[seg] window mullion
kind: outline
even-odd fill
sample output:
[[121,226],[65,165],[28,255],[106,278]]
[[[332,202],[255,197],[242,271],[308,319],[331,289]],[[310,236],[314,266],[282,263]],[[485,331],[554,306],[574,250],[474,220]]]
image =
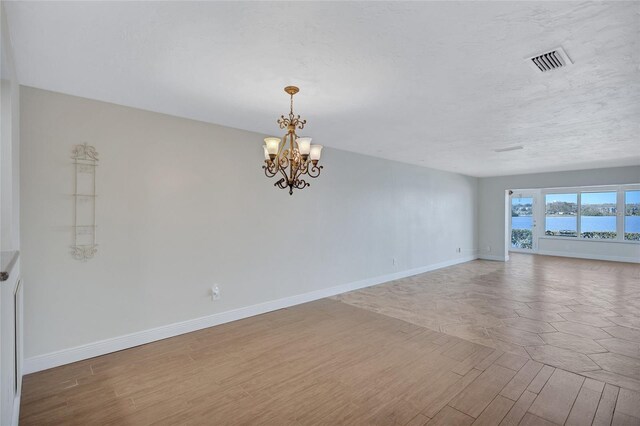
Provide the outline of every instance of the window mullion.
[[577,192],[577,205],[578,203],[577,210],[577,216],[576,220],[577,220],[576,226],[577,232],[577,238],[582,238],[581,231],[581,221],[582,209],[581,196],[581,192]]
[[619,241],[624,241],[624,232],[625,210],[625,193],[624,189],[618,188],[617,193],[617,200],[616,223],[616,230],[617,234],[615,239]]

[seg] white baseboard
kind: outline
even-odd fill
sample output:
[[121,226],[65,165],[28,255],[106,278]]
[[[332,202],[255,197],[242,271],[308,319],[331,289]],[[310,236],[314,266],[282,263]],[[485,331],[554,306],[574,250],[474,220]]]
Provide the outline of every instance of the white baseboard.
[[62,350],[28,358],[24,360],[23,369],[24,375],[66,364],[137,346],[155,341],[238,320],[280,309],[387,282],[474,260],[478,257],[472,255],[430,265],[375,277],[288,297],[194,319],[158,327]]
[[499,261],[503,262],[509,260],[509,256],[502,256],[494,255],[482,254],[478,256],[479,259],[486,260]]
[[640,258],[618,256],[601,255],[593,254],[586,254],[574,253],[562,251],[553,251],[539,250],[536,254],[551,256],[566,257],[586,259],[597,260],[612,261],[634,263],[640,263]]

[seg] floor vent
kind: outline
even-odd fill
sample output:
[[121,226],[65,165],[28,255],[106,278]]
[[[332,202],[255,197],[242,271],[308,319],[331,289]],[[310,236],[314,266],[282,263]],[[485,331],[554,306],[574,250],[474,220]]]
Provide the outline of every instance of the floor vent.
[[559,47],[550,51],[527,58],[527,60],[534,68],[540,72],[545,72],[558,69],[572,64],[572,62],[564,50],[560,47]]

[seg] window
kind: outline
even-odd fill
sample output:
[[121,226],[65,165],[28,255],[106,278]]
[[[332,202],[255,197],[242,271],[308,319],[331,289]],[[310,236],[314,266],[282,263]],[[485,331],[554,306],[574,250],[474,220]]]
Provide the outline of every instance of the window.
[[625,191],[625,207],[624,230],[624,239],[631,241],[640,241],[640,190],[636,190],[632,191]]
[[581,193],[580,212],[580,231],[581,237],[589,239],[615,239],[617,235],[616,230],[617,206],[617,192],[586,192]]
[[[545,218],[544,235],[548,237],[575,237],[586,240],[599,240],[623,242],[640,244],[640,183],[616,186],[612,185],[593,187],[555,188],[562,193],[553,193],[554,189],[542,189],[545,203]],[[512,229],[516,229],[515,222],[525,220],[516,217],[515,203],[512,203]],[[514,243],[514,235],[512,231],[512,247]]]
[[577,237],[577,217],[578,213],[577,200],[578,197],[576,193],[570,193],[566,194],[547,194],[545,197],[545,235],[550,236],[573,237]]

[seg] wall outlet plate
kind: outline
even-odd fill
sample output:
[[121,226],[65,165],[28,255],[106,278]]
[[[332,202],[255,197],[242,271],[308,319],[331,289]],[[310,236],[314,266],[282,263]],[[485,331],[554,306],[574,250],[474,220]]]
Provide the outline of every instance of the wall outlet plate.
[[212,302],[214,300],[218,300],[222,297],[221,296],[220,290],[218,285],[213,285],[210,290]]

